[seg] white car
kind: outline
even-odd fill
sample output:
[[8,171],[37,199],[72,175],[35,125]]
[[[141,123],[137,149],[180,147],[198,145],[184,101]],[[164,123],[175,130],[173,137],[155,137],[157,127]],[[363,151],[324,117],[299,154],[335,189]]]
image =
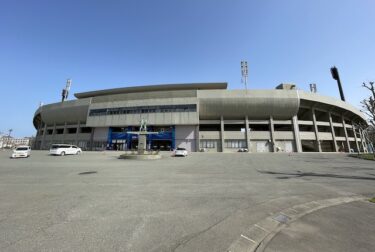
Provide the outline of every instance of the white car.
[[26,157],[26,158],[30,156],[31,154],[31,150],[30,146],[20,146],[16,147],[16,149],[14,149],[12,154],[11,157],[12,158],[22,157]]
[[81,154],[82,152],[81,148],[78,147],[74,145],[62,144],[53,144],[50,149],[49,152],[50,155],[58,155],[62,156],[71,154],[76,155]]
[[188,154],[187,150],[184,148],[177,148],[175,151],[174,156],[181,156],[186,157]]

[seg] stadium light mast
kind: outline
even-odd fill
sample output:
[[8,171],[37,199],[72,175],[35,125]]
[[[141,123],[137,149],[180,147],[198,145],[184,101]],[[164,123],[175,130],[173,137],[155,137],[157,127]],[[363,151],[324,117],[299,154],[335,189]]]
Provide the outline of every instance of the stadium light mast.
[[247,88],[248,72],[248,65],[247,61],[241,61],[241,75],[242,73],[241,83],[244,83],[245,85],[246,92],[247,92]]
[[62,90],[62,102],[68,98],[69,90],[70,92],[71,83],[71,79],[67,79],[66,85],[65,89]]
[[333,68],[332,66],[330,70],[331,72],[332,78],[336,80],[337,81],[340,94],[341,100],[345,102],[344,92],[343,91],[341,82],[338,70],[334,65]]

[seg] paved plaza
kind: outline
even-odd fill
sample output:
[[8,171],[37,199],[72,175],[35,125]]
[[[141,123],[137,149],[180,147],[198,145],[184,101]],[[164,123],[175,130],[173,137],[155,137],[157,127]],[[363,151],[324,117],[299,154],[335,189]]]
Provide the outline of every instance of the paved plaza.
[[[117,158],[122,152],[86,152],[81,155],[59,157],[49,156],[47,151],[33,151],[31,158],[11,160],[9,151],[1,151],[0,159],[0,251],[220,251],[226,251],[253,225],[294,206],[334,199],[346,199],[369,198],[375,196],[375,162],[348,157],[344,154],[298,154],[274,153],[268,154],[230,153],[193,153],[185,158],[176,158],[166,151],[161,160],[149,161],[122,160]],[[350,202],[323,208],[307,214],[286,225],[259,248],[265,251],[311,251],[319,243],[319,251],[353,251],[353,246],[359,251],[372,251],[375,246],[375,204],[362,200]]]

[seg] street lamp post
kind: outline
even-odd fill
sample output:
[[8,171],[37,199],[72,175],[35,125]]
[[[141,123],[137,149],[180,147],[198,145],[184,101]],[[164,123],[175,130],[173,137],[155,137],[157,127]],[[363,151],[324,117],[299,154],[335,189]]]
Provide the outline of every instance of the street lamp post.
[[11,133],[13,130],[14,129],[10,129],[9,128],[8,133],[7,146],[9,146],[10,139],[11,135]]

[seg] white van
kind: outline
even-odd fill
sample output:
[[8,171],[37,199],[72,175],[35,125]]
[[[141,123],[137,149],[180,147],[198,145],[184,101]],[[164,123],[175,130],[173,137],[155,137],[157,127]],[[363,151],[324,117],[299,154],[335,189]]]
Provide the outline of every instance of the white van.
[[74,145],[60,144],[53,144],[50,149],[49,152],[50,155],[58,155],[62,156],[71,154],[78,155],[76,154],[81,154],[82,152],[81,148],[78,147]]

